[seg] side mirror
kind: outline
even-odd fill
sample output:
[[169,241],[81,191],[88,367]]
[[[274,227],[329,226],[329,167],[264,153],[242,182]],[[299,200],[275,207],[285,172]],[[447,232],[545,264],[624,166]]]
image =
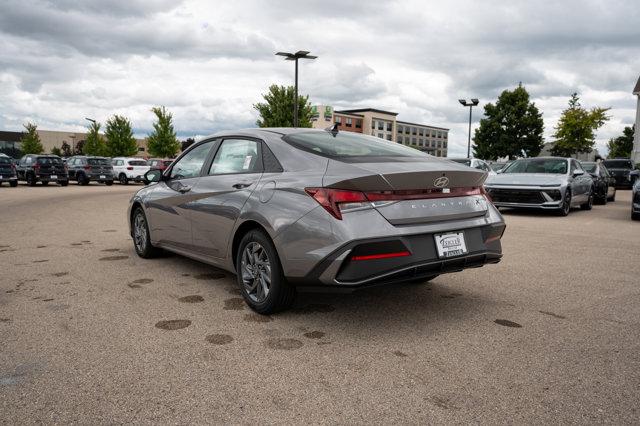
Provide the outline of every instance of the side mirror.
[[152,183],[161,181],[163,176],[161,171],[159,170],[153,169],[155,170],[150,170],[145,173],[144,177],[146,182],[148,183]]
[[503,173],[503,169],[500,169],[495,172],[498,174],[499,174]]
[[575,177],[580,176],[584,174],[584,171],[580,170],[576,170],[573,172],[573,176]]

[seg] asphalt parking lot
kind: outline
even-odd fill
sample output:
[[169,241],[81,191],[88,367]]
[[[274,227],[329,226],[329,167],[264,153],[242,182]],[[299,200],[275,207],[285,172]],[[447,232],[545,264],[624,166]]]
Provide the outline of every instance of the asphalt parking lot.
[[265,318],[251,313],[238,294],[232,275],[172,254],[152,261],[136,257],[124,218],[128,199],[138,186],[92,186],[0,188],[0,423],[306,423],[595,423],[638,424],[640,413],[640,223],[630,221],[630,191],[618,191],[617,201],[588,212],[575,210],[566,218],[527,212],[505,212],[507,230],[503,240],[504,257],[502,263],[439,277],[430,283],[377,288],[346,295],[301,295],[292,311]]

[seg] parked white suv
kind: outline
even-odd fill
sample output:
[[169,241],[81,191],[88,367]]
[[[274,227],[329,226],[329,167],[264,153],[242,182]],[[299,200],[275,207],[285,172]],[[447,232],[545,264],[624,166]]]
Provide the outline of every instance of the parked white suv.
[[150,168],[145,159],[138,158],[116,157],[112,159],[113,173],[115,178],[122,184],[127,184],[131,181],[140,182],[145,182],[144,175]]

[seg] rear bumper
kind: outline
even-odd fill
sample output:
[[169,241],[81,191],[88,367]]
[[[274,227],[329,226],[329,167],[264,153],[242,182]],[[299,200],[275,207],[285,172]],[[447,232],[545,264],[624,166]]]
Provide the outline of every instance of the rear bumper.
[[66,174],[59,174],[55,175],[58,177],[54,178],[51,178],[51,175],[36,175],[36,180],[40,182],[64,182],[68,181],[68,175]]
[[0,175],[0,182],[7,182],[16,181],[18,180],[17,176],[12,176]]
[[[292,283],[304,290],[311,291],[325,289],[347,290],[430,277],[499,262],[502,256],[500,239],[505,228],[504,222],[479,227],[463,229],[468,252],[464,255],[448,258],[439,258],[437,251],[433,233],[389,237],[372,239],[354,240],[337,249],[323,260],[305,277],[290,279]],[[373,246],[380,247],[385,245],[394,250],[408,250],[410,255],[401,257],[370,260],[354,260],[353,255],[367,250]]]
[[114,176],[112,174],[108,173],[104,173],[102,174],[91,174],[87,176],[90,181],[97,182],[103,182],[112,181],[114,180]]

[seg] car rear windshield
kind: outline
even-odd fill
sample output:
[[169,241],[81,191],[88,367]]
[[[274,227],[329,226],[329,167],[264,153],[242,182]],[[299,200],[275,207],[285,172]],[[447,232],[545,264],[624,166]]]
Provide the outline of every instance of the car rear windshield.
[[171,165],[172,161],[173,160],[167,160],[163,161],[164,166],[168,166],[167,167]]
[[626,160],[622,159],[624,160],[605,160],[604,163],[605,167],[609,168],[628,169],[632,169],[633,167],[633,162],[630,160]]
[[502,173],[533,173],[556,174],[567,174],[567,161],[563,159],[540,159],[536,158],[534,159],[521,159],[515,161],[503,169]]
[[128,164],[132,166],[146,166],[147,164],[147,162],[143,160],[132,160],[128,161]]
[[288,135],[283,138],[289,144],[299,149],[325,157],[340,160],[361,160],[365,161],[373,159],[390,158],[404,158],[427,159],[428,155],[418,150],[378,138],[349,132],[332,133],[327,131],[297,133]]
[[37,159],[37,163],[40,164],[46,165],[55,164],[63,164],[61,159],[57,157],[38,157]]
[[467,166],[471,166],[471,160],[469,159],[453,159],[451,160],[457,163],[463,164]]
[[106,166],[110,165],[110,161],[108,159],[104,158],[91,158],[87,160],[89,165],[96,166]]
[[584,170],[589,173],[593,173],[596,171],[596,167],[597,167],[596,163],[584,163],[583,161],[582,165]]
[[10,158],[0,156],[0,164],[12,164]]

